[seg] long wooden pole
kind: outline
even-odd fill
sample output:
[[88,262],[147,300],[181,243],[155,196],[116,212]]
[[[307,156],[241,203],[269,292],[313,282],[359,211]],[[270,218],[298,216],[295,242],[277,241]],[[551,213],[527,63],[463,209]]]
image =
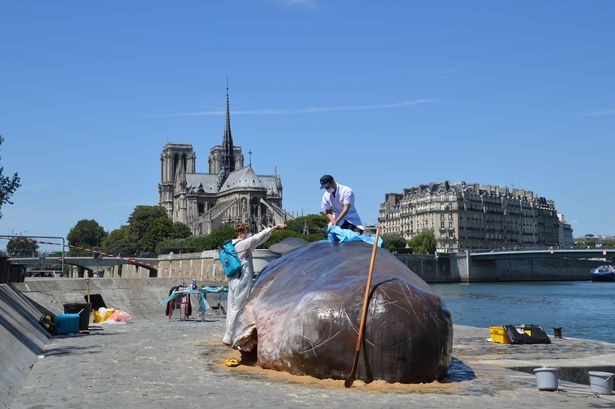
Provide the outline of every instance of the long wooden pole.
[[371,291],[371,286],[373,273],[380,230],[379,226],[376,231],[370,262],[367,281],[365,289],[360,323],[355,348],[355,355],[352,368],[350,373],[344,384],[346,388],[351,387],[354,381],[359,356],[363,337],[364,330],[368,307],[369,295]]

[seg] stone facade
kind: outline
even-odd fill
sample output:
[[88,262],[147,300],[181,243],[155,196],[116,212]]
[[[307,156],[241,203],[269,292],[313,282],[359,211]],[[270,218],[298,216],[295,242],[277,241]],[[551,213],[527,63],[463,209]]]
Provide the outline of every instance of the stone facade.
[[574,246],[573,231],[571,226],[566,220],[564,215],[558,212],[559,228],[558,238],[559,240],[559,247],[564,248],[570,248]]
[[446,182],[425,184],[416,187],[404,189],[403,193],[388,193],[380,207],[379,220],[382,236],[401,236],[409,240],[424,230],[430,230],[434,233],[440,252],[453,252],[462,249],[529,248],[535,247],[554,246],[560,245],[560,222],[553,201],[535,195],[530,191],[490,185],[483,186],[461,182],[453,184]]
[[245,166],[241,147],[234,146],[230,126],[230,117],[229,98],[227,89],[226,110],[226,122],[222,145],[212,146],[208,162],[208,173],[196,173],[196,156],[191,144],[168,143],[164,146],[161,156],[161,180],[159,187],[160,205],[164,207],[172,220],[184,223],[190,228],[193,234],[208,234],[221,226],[242,223],[252,224],[254,231],[259,231],[268,226],[282,223],[292,218],[282,207],[282,184],[279,175],[256,175],[251,165]]

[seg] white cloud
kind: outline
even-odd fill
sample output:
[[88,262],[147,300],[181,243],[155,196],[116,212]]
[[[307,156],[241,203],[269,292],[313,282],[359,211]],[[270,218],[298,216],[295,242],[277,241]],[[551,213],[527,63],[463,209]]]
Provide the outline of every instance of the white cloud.
[[[397,102],[393,103],[383,104],[355,105],[350,105],[327,107],[313,107],[294,109],[278,109],[274,108],[270,109],[238,110],[232,110],[232,116],[243,115],[281,115],[304,114],[332,112],[349,111],[360,111],[399,108],[438,102],[436,99],[417,99],[419,100]],[[214,111],[208,111],[168,114],[156,115],[143,115],[146,117],[166,117],[189,116],[220,116],[225,115],[225,111],[219,110]]]

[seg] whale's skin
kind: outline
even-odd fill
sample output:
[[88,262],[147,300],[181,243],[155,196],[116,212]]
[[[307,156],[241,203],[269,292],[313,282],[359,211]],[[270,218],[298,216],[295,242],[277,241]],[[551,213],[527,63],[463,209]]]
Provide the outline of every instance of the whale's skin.
[[[355,348],[372,249],[371,245],[359,242],[347,243],[315,242],[306,245],[273,261],[260,274],[249,297],[238,312],[233,329],[233,347],[243,351],[256,351],[258,365],[264,368],[320,378],[345,379],[349,377],[356,352]],[[374,266],[372,287],[362,343],[355,377],[366,382],[377,380],[406,383],[430,382],[444,377],[451,362],[453,331],[451,314],[439,296],[421,279],[386,249],[378,248]]]

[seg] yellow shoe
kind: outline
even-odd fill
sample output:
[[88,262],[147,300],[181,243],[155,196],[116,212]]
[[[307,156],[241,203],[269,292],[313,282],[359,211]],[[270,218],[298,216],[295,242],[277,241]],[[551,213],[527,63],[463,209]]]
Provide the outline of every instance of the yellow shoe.
[[239,365],[239,363],[236,359],[232,358],[225,360],[225,365],[228,367],[235,367]]

